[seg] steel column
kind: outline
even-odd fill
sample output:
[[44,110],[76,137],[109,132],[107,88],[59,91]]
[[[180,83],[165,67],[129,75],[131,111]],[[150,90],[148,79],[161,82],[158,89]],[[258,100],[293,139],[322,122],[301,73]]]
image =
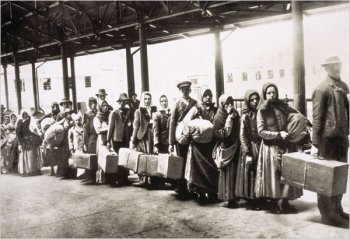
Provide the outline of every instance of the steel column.
[[21,91],[21,82],[20,78],[19,63],[16,54],[14,54],[15,73],[15,84],[17,99],[18,114],[20,114],[20,112],[22,108]]
[[8,89],[8,85],[7,70],[7,65],[3,65],[4,73],[4,78],[5,88],[6,104],[6,109],[9,109],[9,100]]
[[146,33],[144,28],[145,27],[141,25],[139,28],[139,32],[140,50],[140,54],[141,74],[141,90],[142,92],[147,91],[149,91],[149,83],[148,66],[147,47],[146,37]]
[[219,99],[219,98],[223,93],[224,95],[224,78],[223,67],[222,52],[220,36],[220,28],[218,27],[219,28],[215,28],[214,32],[215,42],[215,74],[216,90],[216,94],[217,104]]
[[61,47],[62,66],[63,72],[63,83],[64,97],[69,98],[69,89],[68,74],[67,57],[66,50],[64,42],[62,42]]
[[127,44],[126,47],[126,54],[127,72],[127,79],[128,91],[128,95],[130,98],[132,94],[135,93],[135,88],[134,73],[134,69],[133,56],[131,53],[131,51],[130,44]]
[[31,63],[32,67],[32,79],[33,89],[34,105],[34,110],[35,108],[34,112],[38,112],[39,110],[39,104],[38,95],[37,80],[36,71],[35,62],[33,62]]
[[71,76],[72,88],[72,94],[73,108],[76,113],[77,111],[77,101],[76,84],[75,71],[75,67],[74,56],[71,56],[70,59]]
[[293,32],[293,65],[294,71],[293,69],[294,81],[294,107],[299,111],[306,116],[306,110],[305,87],[305,75],[304,52],[304,48],[303,25],[303,17],[302,2],[298,1],[292,1],[292,10]]

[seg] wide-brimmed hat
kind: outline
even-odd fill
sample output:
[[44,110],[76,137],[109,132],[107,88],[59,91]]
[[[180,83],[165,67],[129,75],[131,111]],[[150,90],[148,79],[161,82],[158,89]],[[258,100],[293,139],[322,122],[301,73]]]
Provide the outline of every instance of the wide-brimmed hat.
[[103,95],[108,95],[105,90],[106,89],[99,89],[97,93],[96,92],[96,96]]
[[68,100],[70,99],[66,97],[64,97],[60,103],[60,106],[63,106],[63,103],[68,103],[72,104],[72,101]]
[[342,63],[341,59],[337,56],[330,56],[332,57],[328,57],[323,63],[322,66],[325,66],[331,64]]
[[118,102],[122,101],[126,101],[130,100],[127,96],[127,94],[125,93],[121,93],[117,101]]
[[185,87],[190,87],[192,83],[191,81],[182,81],[178,83],[177,86],[180,90],[182,88]]

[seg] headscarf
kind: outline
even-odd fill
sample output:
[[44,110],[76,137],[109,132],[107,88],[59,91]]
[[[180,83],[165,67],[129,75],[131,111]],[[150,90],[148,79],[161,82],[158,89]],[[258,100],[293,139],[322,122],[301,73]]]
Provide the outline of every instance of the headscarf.
[[225,94],[224,94],[219,97],[219,103],[220,105],[218,110],[214,118],[213,125],[214,125],[214,129],[219,129],[223,127],[224,127],[226,120],[228,116],[228,112],[224,109],[225,104],[232,103],[233,105],[233,99],[232,97]]
[[208,104],[208,103],[203,102],[203,98],[208,95],[211,95],[213,97],[212,91],[210,89],[206,89],[203,93],[201,97],[202,105],[207,106],[214,106],[215,103],[212,102]]
[[[245,101],[243,107],[243,111],[242,109],[243,114],[248,114],[250,118],[254,118],[256,114],[258,107],[254,109],[254,108],[251,107],[250,103],[250,99],[253,95],[257,95],[258,97],[258,101],[260,100],[260,96],[258,92],[255,90],[247,90],[245,94]],[[258,104],[257,106],[259,106],[259,101]]]
[[[16,121],[17,121],[17,117],[18,118],[16,114],[15,113],[11,113],[10,116],[10,123],[12,123],[12,116],[15,116],[16,117]],[[15,123],[16,123],[16,122],[15,121]]]
[[[17,122],[22,121],[22,123],[24,123],[28,121],[29,121],[29,130],[33,133],[37,134],[37,126],[35,122],[34,121],[36,120],[32,120],[31,114],[28,112],[32,112],[30,110],[26,109],[22,109],[20,112],[20,114],[17,120]],[[23,118],[23,114],[26,113],[27,113],[28,117],[28,119],[24,120]],[[16,124],[17,126],[17,123]]]
[[[145,103],[144,105],[144,101],[145,95],[149,95],[151,98],[152,99],[152,96],[150,92],[148,91],[146,91],[142,93],[140,101],[140,107],[146,108]],[[152,100],[151,102],[151,103],[149,107],[147,108],[151,108],[152,104]]]
[[98,112],[96,116],[96,117],[105,122],[108,122],[108,118],[110,113],[109,107],[108,106],[108,111],[106,112],[102,112],[102,107],[104,104],[108,104],[106,105],[109,106],[108,102],[105,100],[104,99],[101,103],[100,108],[99,106]]
[[[267,109],[272,105],[282,110],[288,105],[288,104],[283,101],[279,99],[279,95],[277,86],[273,83],[269,82],[263,85],[260,101],[258,107],[258,109],[266,110]],[[271,87],[271,86],[275,88],[277,93],[276,98],[274,101],[268,100],[266,98],[266,92],[269,87]]]

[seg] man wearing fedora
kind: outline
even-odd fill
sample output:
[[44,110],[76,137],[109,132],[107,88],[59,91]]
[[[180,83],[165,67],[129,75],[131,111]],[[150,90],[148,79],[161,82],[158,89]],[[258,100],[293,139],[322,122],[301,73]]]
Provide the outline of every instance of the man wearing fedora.
[[64,107],[63,108],[61,112],[59,113],[58,114],[56,118],[56,122],[58,122],[65,118],[65,111],[66,109],[70,109],[71,111],[72,107],[72,101],[69,100],[69,98],[64,97],[60,103],[60,106]]
[[[312,97],[313,101],[313,133],[311,154],[322,159],[331,159],[343,162],[347,162],[347,153],[349,144],[348,140],[349,130],[349,101],[347,97],[349,93],[349,89],[346,83],[342,81],[340,77],[341,71],[341,61],[337,55],[326,59],[322,65],[328,74],[326,78],[322,83],[318,85],[314,92]],[[343,195],[329,197],[318,194],[318,207],[321,214],[323,223],[338,226],[348,226],[349,222],[349,215],[343,211],[341,203]]]
[[[106,96],[108,95],[105,90],[106,89],[99,89],[97,93],[96,92],[97,102],[97,109],[99,109],[99,107],[104,100],[106,100]],[[110,110],[113,110],[113,108],[109,105]]]
[[[186,165],[187,154],[189,148],[189,144],[184,145],[177,142],[175,138],[175,133],[177,125],[184,119],[187,114],[193,107],[197,107],[197,101],[190,97],[191,89],[191,81],[183,81],[177,84],[178,89],[181,91],[182,95],[181,99],[177,101],[170,114],[169,133],[169,152],[174,152],[174,146],[176,145],[177,154],[182,157],[183,157],[184,161],[184,165]],[[178,182],[178,189],[175,191],[178,192],[180,197],[186,197],[190,196],[187,187],[187,183],[185,179],[180,179]]]

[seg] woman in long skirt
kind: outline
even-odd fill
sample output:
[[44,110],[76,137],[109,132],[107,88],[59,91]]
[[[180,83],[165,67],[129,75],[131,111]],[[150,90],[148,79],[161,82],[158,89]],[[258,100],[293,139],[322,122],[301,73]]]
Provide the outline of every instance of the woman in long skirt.
[[[289,105],[278,98],[278,89],[276,85],[272,83],[266,83],[263,87],[257,118],[258,135],[262,138],[262,142],[259,155],[257,167],[257,174],[255,188],[256,197],[265,198],[271,198],[273,203],[273,210],[277,213],[284,211],[294,212],[298,211],[295,207],[289,204],[289,200],[293,200],[296,199],[302,195],[302,190],[285,184],[281,184],[281,166],[282,154],[289,152],[293,152],[297,151],[296,145],[287,141],[288,136],[287,129],[287,115],[294,111]],[[278,202],[282,198],[282,204],[280,209]]]
[[27,110],[22,110],[19,118],[16,125],[16,135],[18,140],[19,148],[19,153],[18,172],[23,175],[37,175],[41,174],[41,157],[40,146],[42,142],[38,132],[39,132],[33,120],[29,114]]
[[216,150],[215,160],[219,169],[218,198],[229,202],[223,206],[230,208],[236,208],[237,206],[235,191],[237,163],[240,155],[240,144],[239,140],[240,118],[238,113],[233,106],[233,98],[223,94],[219,99],[220,106],[214,118],[213,127],[214,125],[214,132],[219,141],[219,145]]
[[260,98],[259,93],[254,90],[248,90],[245,94],[245,102],[241,119],[240,139],[241,145],[241,156],[239,160],[238,165],[236,187],[236,193],[237,197],[245,199],[255,205],[256,200],[250,200],[255,198],[255,192],[254,192],[257,164],[259,153],[261,139],[258,135],[257,128],[257,108]]

